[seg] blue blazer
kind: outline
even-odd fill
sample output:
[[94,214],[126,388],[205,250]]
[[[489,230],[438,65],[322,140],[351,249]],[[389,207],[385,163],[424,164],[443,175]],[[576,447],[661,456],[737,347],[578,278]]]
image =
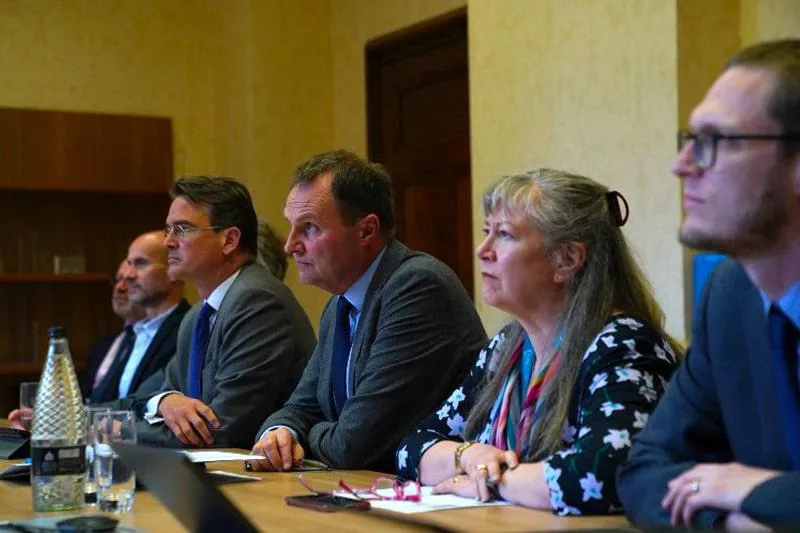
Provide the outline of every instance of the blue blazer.
[[[742,503],[742,511],[755,520],[772,525],[800,525],[800,472],[793,471],[778,416],[778,401],[774,391],[767,324],[763,300],[743,269],[734,260],[726,260],[714,271],[707,285],[693,325],[692,346],[683,366],[677,371],[653,416],[634,444],[618,475],[618,490],[629,518],[638,526],[663,526],[669,524],[669,513],[660,506],[668,481],[700,462],[738,462],[746,465],[783,471],[784,473],[755,487]],[[725,518],[725,513],[707,508],[696,516],[696,526],[709,527]]]

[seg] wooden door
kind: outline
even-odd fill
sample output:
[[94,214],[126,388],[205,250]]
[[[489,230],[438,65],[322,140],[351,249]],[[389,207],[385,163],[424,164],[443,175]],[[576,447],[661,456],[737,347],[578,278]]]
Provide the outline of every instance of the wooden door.
[[443,261],[453,269],[471,296],[473,292],[473,262],[467,32],[467,11],[462,9],[368,43],[366,52],[369,156],[371,160],[385,164],[392,177],[397,211],[397,237],[411,248],[427,252]]

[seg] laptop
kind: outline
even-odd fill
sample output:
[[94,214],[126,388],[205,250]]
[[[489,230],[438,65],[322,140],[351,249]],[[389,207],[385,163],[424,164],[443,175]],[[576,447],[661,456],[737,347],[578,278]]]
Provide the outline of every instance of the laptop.
[[184,456],[172,450],[117,443],[112,445],[121,460],[134,470],[138,481],[142,482],[181,523],[189,532],[208,533],[223,531],[234,533],[255,533],[259,531],[231,501],[227,499],[202,470],[192,463]]

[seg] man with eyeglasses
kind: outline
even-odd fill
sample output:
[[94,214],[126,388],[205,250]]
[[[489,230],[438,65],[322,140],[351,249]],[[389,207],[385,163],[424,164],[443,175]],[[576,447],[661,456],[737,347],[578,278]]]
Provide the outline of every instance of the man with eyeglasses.
[[175,447],[242,447],[251,445],[261,421],[282,405],[296,385],[316,343],[313,331],[307,317],[289,289],[263,266],[256,264],[258,223],[249,192],[241,183],[229,178],[203,177],[179,179],[169,191],[173,200],[168,214],[163,243],[167,249],[169,277],[193,284],[202,298],[185,316],[179,329],[176,354],[167,366],[160,384],[149,394],[126,400],[143,418],[138,427],[139,441],[147,444]]
[[800,325],[800,40],[784,40],[753,45],[736,54],[690,117],[691,131],[679,134],[680,151],[672,171],[683,181],[685,217],[680,230],[680,241],[690,246],[724,253],[734,258],[721,264],[710,278],[694,322],[691,350],[646,427],[636,441],[618,476],[619,493],[629,517],[637,526],[679,525],[753,531],[771,527],[795,529],[800,525],[800,374],[798,370],[798,329]]

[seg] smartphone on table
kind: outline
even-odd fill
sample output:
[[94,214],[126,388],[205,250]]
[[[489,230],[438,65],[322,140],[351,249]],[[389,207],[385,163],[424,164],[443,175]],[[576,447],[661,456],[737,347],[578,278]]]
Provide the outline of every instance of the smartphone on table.
[[345,509],[364,510],[370,510],[370,505],[368,501],[351,499],[333,495],[317,494],[306,494],[308,495],[286,496],[286,502],[288,505],[310,509],[322,512],[332,512]]

